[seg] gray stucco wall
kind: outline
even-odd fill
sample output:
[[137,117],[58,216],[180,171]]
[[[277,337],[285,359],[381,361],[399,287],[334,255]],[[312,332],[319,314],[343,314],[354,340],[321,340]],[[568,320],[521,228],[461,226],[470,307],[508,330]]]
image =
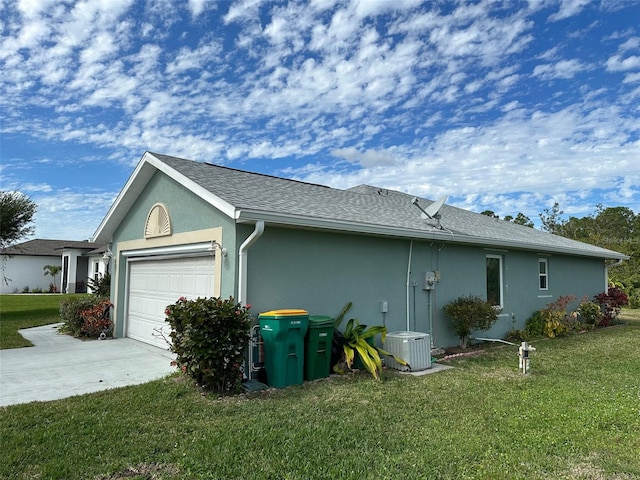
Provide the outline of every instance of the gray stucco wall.
[[[349,300],[354,304],[349,316],[358,317],[362,323],[400,325],[405,317],[405,303],[403,299],[405,288],[408,248],[408,241],[277,228],[267,226],[263,235],[249,252],[247,300],[251,305],[254,314],[273,309],[303,308],[313,315],[337,315]],[[379,307],[381,301],[389,301],[389,310],[384,319]]]
[[[579,300],[584,296],[591,297],[604,289],[604,264],[602,260],[556,255],[547,257],[549,264],[549,290],[541,291],[538,284],[538,253],[522,251],[499,251],[448,243],[413,241],[408,289],[407,274],[410,246],[410,240],[267,227],[264,234],[249,252],[249,268],[248,299],[254,315],[271,309],[302,308],[313,314],[336,316],[347,301],[354,302],[350,315],[369,325],[386,325],[389,331],[407,329],[407,310],[410,330],[433,333],[435,346],[457,345],[458,340],[451,330],[441,307],[460,296],[471,294],[486,298],[486,282],[485,263],[487,254],[502,255],[504,275],[504,309],[493,328],[478,335],[500,338],[511,328],[524,328],[525,320],[536,310],[542,308],[562,295],[575,295]],[[432,291],[422,290],[426,271],[440,271],[440,280]],[[380,301],[388,301],[388,313],[383,315],[380,310]]]

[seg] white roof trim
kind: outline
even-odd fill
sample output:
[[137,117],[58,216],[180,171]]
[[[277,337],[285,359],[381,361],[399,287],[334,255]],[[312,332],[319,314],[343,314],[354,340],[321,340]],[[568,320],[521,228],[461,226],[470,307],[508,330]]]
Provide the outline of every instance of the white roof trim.
[[124,218],[148,182],[156,171],[162,172],[198,196],[206,202],[218,209],[231,218],[235,218],[235,207],[224,201],[201,186],[175,170],[157,158],[150,151],[145,153],[95,232],[92,241],[108,243],[112,241],[112,237],[115,229]]
[[144,155],[148,158],[148,162],[156,168],[186,188],[194,193],[199,197],[222,212],[230,218],[235,218],[235,207],[223,200],[195,182],[177,171],[165,163],[158,159],[152,154],[148,152]]

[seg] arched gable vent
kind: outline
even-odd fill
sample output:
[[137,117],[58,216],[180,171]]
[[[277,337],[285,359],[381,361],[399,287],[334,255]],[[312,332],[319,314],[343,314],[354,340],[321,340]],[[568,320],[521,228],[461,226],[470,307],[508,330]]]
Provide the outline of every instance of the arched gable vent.
[[166,207],[162,204],[158,203],[152,207],[147,217],[144,234],[145,238],[150,238],[171,235],[171,224],[169,215]]

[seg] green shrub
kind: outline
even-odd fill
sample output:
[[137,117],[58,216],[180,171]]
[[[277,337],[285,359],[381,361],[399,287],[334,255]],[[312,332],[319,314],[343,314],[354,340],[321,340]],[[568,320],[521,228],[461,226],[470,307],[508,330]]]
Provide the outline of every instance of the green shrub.
[[545,323],[545,317],[542,311],[538,310],[533,313],[525,322],[525,330],[526,334],[530,337],[535,337],[543,335],[543,330]]
[[110,293],[111,277],[110,273],[106,273],[103,275],[99,275],[98,279],[88,278],[88,286],[91,290],[91,294],[98,297],[106,298],[110,298]]
[[640,309],[640,289],[634,289],[630,295],[628,296],[629,304],[629,308],[636,309]]
[[603,317],[603,314],[601,308],[597,303],[589,301],[583,301],[578,307],[576,311],[578,314],[581,321],[585,327],[589,328],[593,328],[599,324]]
[[556,300],[548,304],[544,309],[535,312],[525,321],[525,330],[528,335],[533,337],[542,335],[546,335],[550,338],[563,335],[569,331],[578,328],[580,325],[576,315],[566,313],[567,306],[577,298],[572,295],[561,296]]
[[227,300],[216,298],[199,298],[192,301],[182,297],[175,303],[168,306],[165,312],[167,322],[172,326],[171,339],[171,349],[176,355],[176,365],[204,388],[221,394],[240,391],[245,350],[248,344],[250,327],[252,323],[248,304],[245,308],[231,297]]
[[461,347],[466,348],[470,333],[474,330],[487,330],[496,322],[498,314],[500,310],[496,308],[488,302],[476,296],[462,296],[443,307],[444,312],[452,320],[454,332],[459,336]]
[[104,301],[96,297],[75,297],[63,299],[60,304],[60,316],[63,324],[59,331],[78,337],[84,335],[83,328],[85,321],[83,317],[83,312],[89,311]]
[[563,335],[569,330],[563,321],[565,317],[564,313],[560,312],[546,312],[545,318],[545,322],[543,328],[543,332],[547,337],[552,338]]

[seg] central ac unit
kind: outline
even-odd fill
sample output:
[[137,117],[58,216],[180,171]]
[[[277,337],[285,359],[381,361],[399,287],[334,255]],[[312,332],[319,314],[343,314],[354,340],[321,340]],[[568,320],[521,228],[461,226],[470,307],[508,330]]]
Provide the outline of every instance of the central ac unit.
[[395,356],[406,361],[410,366],[405,366],[400,364],[391,358],[387,357],[387,365],[392,368],[403,371],[418,371],[431,368],[431,347],[429,334],[417,332],[405,331],[399,331],[387,334],[385,343],[383,348]]

